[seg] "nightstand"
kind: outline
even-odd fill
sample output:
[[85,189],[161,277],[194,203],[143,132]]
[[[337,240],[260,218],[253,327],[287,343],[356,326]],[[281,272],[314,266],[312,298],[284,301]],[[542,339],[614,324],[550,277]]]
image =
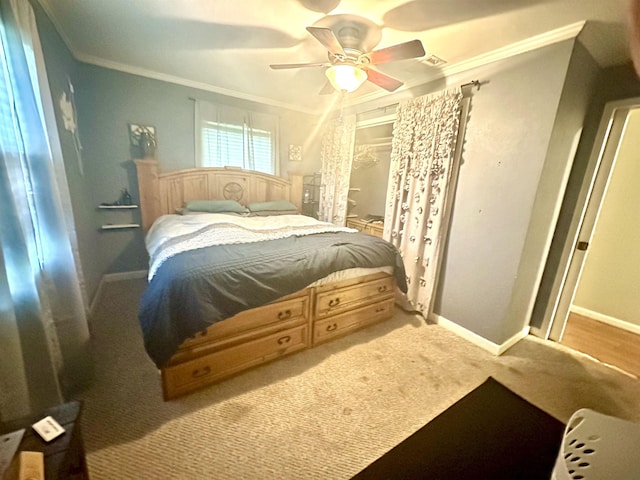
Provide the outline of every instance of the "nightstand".
[[[80,420],[82,404],[78,401],[73,401],[46,410],[37,415],[0,423],[0,435],[24,428],[25,433],[17,451],[29,451],[42,452],[44,456],[45,480],[88,480],[89,478],[80,426]],[[32,424],[50,415],[65,429],[65,433],[48,443],[42,440],[31,427]]]

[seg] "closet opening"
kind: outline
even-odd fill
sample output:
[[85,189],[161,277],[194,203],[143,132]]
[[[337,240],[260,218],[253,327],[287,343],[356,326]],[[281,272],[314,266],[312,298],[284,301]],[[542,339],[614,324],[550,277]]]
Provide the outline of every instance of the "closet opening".
[[381,237],[383,233],[386,198],[390,165],[394,115],[383,118],[357,122],[355,141],[348,199],[347,220],[347,226]]

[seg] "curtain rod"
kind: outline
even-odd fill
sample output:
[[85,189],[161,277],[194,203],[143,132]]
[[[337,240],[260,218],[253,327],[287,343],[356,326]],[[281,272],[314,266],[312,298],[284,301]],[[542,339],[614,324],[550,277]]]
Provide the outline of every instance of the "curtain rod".
[[[360,112],[356,115],[360,115],[378,110],[386,110],[387,108],[396,107],[398,106],[400,102],[396,102],[396,103],[391,104],[365,111],[361,112]],[[481,81],[477,80],[473,80],[461,85],[460,84],[460,88],[473,87],[475,87],[479,89],[481,85]]]
[[477,87],[479,89],[481,85],[481,82],[478,80],[473,80],[471,81],[461,85],[460,88],[463,88],[471,86]]

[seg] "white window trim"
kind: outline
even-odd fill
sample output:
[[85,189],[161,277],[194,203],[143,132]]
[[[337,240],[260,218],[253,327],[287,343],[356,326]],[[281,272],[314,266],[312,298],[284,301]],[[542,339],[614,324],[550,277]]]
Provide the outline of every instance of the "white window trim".
[[[248,123],[246,119],[255,116],[265,121],[264,124],[270,124],[270,128],[261,128],[272,133],[272,158],[273,174],[278,176],[280,172],[280,164],[279,145],[280,141],[279,126],[279,116],[260,112],[240,109],[235,107],[214,104],[214,103],[202,100],[195,100],[194,115],[194,125],[195,159],[194,163],[196,167],[203,167],[202,134],[204,122],[220,122],[220,116],[237,116],[245,119],[243,125]],[[232,122],[227,122],[230,124],[237,124]],[[242,125],[238,121],[237,125]]]

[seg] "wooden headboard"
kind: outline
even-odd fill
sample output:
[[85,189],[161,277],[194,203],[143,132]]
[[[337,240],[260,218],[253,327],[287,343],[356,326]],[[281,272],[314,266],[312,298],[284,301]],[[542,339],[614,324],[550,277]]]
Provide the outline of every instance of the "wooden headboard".
[[191,200],[233,199],[244,205],[254,202],[272,201],[285,199],[291,201],[300,212],[302,204],[302,175],[290,175],[291,180],[263,173],[236,168],[193,168],[164,173],[160,173],[157,159],[136,159],[135,162],[137,173],[142,221],[142,225],[145,231],[149,229],[155,219],[164,214],[175,213],[176,209],[184,207],[185,203]]

